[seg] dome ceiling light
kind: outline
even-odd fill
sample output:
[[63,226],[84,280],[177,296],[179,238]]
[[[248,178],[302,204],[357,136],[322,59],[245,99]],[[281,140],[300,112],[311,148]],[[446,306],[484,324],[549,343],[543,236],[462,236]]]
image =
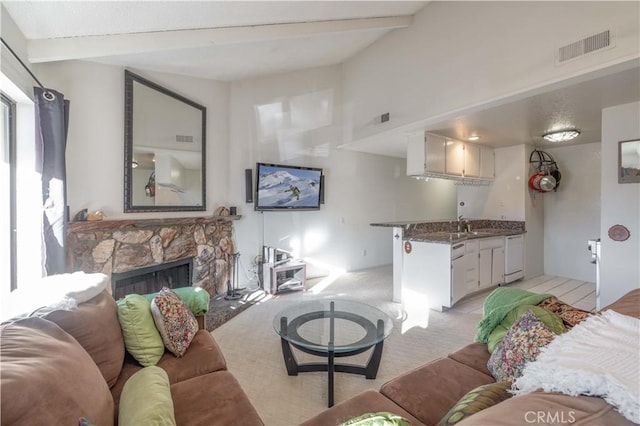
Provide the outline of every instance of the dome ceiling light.
[[547,133],[542,136],[547,141],[556,143],[561,142],[566,142],[572,140],[580,135],[580,131],[576,129],[571,129],[567,130],[555,131]]

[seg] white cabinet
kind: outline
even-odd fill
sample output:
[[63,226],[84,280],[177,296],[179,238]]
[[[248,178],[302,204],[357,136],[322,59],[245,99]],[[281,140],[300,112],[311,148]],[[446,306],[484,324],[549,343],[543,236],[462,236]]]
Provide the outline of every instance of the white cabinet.
[[492,148],[447,138],[429,133],[418,132],[408,136],[407,151],[407,176],[427,176],[458,179],[467,178],[494,179],[494,154]]
[[445,174],[453,176],[462,176],[464,171],[464,148],[465,144],[463,142],[451,139],[446,139],[445,166]]
[[441,311],[446,307],[452,306],[451,300],[452,264],[452,248],[450,244],[445,244],[411,241],[405,241],[405,248],[403,254],[401,296],[403,305],[412,307],[419,312],[413,312],[413,315],[424,316],[430,308]]
[[504,283],[505,258],[504,253],[504,237],[489,237],[469,240],[453,244],[449,244],[413,241],[403,241],[403,250],[401,284],[401,299],[402,303],[441,311],[450,307],[469,294]]
[[501,236],[500,238],[488,238],[480,240],[479,247],[479,278],[478,289],[483,289],[504,283],[504,240]]
[[407,176],[418,176],[427,173],[444,174],[445,170],[445,146],[446,142],[445,138],[435,135],[420,133],[408,136],[407,155]]
[[494,248],[492,251],[492,279],[491,283],[493,287],[504,283],[505,259],[504,247],[499,248]]
[[478,240],[470,240],[465,243],[465,253],[466,275],[466,281],[465,285],[467,294],[474,292],[478,290],[478,255]]
[[464,150],[464,177],[480,177],[481,166],[480,161],[481,160],[480,153],[480,147],[477,145],[469,143],[465,143]]
[[489,147],[480,147],[480,170],[479,177],[483,179],[489,179],[493,180],[495,177],[495,157],[494,150]]
[[466,284],[467,272],[465,255],[463,254],[458,257],[452,259],[451,267],[452,271],[451,286],[451,301],[450,306],[452,306],[467,294]]

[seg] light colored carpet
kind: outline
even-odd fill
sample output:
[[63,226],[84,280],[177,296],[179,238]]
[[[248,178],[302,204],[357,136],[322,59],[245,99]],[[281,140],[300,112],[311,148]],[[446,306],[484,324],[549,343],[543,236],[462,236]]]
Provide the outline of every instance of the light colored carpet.
[[[288,306],[315,298],[337,298],[363,302],[377,307],[394,319],[394,328],[391,335],[386,339],[379,371],[376,380],[367,380],[364,376],[339,373],[335,374],[335,404],[339,403],[364,390],[376,389],[389,380],[439,357],[443,356],[471,342],[475,333],[475,326],[482,316],[478,313],[468,313],[455,310],[441,313],[424,309],[418,303],[405,309],[399,304],[391,302],[392,288],[392,267],[382,267],[342,275],[321,291],[317,291],[331,279],[310,281],[307,291],[286,294],[264,299],[212,332],[223,352],[230,370],[240,383],[267,426],[288,426],[298,424],[327,408],[327,372],[301,373],[297,376],[288,376],[284,365],[279,338],[273,329],[272,322],[278,312]],[[370,351],[357,356],[339,359],[343,363],[365,364]],[[321,359],[296,351],[296,356],[299,362],[319,361]]]

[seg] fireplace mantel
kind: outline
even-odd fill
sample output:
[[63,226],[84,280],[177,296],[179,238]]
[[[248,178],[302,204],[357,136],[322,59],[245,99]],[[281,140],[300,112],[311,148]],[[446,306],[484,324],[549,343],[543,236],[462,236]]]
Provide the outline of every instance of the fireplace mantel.
[[241,216],[210,216],[205,217],[112,220],[98,221],[72,222],[67,225],[67,243],[68,267],[69,271],[101,272],[110,277],[112,273],[120,273],[139,268],[157,265],[188,257],[194,257],[192,284],[206,289],[212,296],[226,292],[232,266],[229,256],[236,251],[233,239],[233,222]]
[[169,218],[147,219],[106,220],[98,221],[83,221],[69,222],[67,225],[67,233],[114,229],[133,227],[141,228],[146,227],[171,226],[197,224],[204,224],[215,223],[220,221],[237,220],[241,218],[240,214],[233,216],[220,216],[198,217]]

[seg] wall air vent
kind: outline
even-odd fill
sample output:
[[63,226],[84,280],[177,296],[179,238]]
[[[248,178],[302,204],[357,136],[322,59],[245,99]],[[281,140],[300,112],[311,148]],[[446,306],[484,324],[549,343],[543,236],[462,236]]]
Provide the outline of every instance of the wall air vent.
[[193,136],[183,135],[176,135],[176,142],[191,143],[193,143]]
[[579,57],[602,49],[615,47],[614,46],[610,30],[606,30],[606,31],[586,37],[580,40],[559,48],[557,54],[557,63],[560,64]]

